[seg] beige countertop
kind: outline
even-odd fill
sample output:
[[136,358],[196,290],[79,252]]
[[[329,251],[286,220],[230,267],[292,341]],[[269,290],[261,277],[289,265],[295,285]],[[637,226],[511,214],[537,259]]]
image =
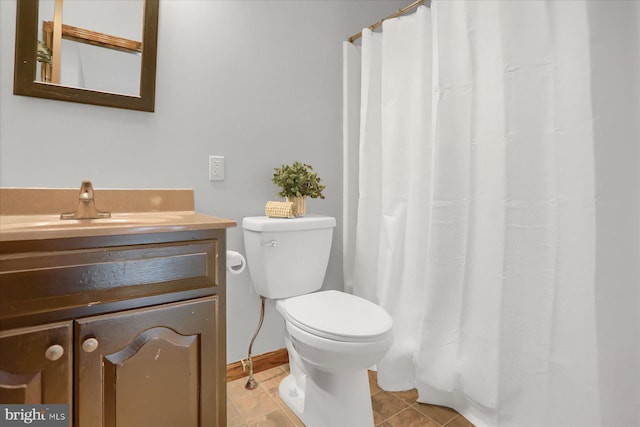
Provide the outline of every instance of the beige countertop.
[[228,228],[236,226],[235,221],[197,213],[193,209],[193,190],[95,190],[95,203],[99,209],[111,212],[111,218],[97,219],[80,219],[60,220],[60,213],[73,211],[77,205],[78,189],[36,189],[0,188],[0,242],[23,240],[38,240],[45,239],[149,233]]

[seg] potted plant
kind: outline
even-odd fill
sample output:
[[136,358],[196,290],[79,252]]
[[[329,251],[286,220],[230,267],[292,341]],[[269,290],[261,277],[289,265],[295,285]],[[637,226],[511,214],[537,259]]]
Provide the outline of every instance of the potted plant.
[[310,165],[301,163],[297,161],[290,165],[283,164],[280,168],[274,168],[275,172],[272,179],[273,183],[279,186],[281,190],[277,195],[281,197],[286,197],[287,201],[294,203],[295,209],[295,216],[304,216],[306,209],[306,197],[326,199],[322,193],[326,186],[322,183],[320,178]]

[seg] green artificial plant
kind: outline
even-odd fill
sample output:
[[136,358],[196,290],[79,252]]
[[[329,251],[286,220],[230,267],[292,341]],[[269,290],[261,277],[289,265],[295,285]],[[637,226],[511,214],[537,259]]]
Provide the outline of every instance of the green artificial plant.
[[283,164],[280,168],[274,168],[275,172],[272,179],[273,183],[279,186],[281,190],[277,195],[281,197],[302,197],[307,196],[313,198],[317,198],[326,199],[322,193],[326,187],[321,181],[321,179],[313,169],[311,165],[301,163],[297,161],[290,165]]
[[39,40],[38,39],[37,50],[37,61],[42,63],[51,64],[52,64],[52,52],[50,48],[43,42]]

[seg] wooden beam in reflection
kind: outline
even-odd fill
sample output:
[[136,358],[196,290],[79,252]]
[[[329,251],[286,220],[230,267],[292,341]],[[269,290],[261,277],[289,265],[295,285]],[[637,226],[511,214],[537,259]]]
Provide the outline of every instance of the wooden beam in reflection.
[[60,84],[61,55],[62,22],[62,14],[63,0],[56,0],[55,2],[53,24],[53,34],[51,50],[52,52],[52,64],[51,83]]
[[[142,42],[106,34],[68,25],[62,23],[61,32],[62,39],[72,40],[78,42],[131,53],[141,53],[143,46]],[[46,40],[46,34],[54,30],[54,22],[50,21],[43,21],[43,32]]]

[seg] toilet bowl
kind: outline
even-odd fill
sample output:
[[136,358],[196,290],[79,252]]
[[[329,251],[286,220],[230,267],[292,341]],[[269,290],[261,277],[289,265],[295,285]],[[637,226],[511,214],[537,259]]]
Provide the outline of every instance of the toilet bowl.
[[257,292],[274,302],[277,310],[285,319],[285,343],[289,353],[291,373],[280,383],[279,392],[282,399],[308,427],[320,426],[337,427],[373,426],[373,419],[367,369],[379,361],[389,349],[393,341],[391,317],[384,309],[365,299],[336,290],[320,291],[327,265],[335,219],[323,216],[308,216],[294,219],[279,219],[263,217],[247,217],[243,221],[248,266]]

